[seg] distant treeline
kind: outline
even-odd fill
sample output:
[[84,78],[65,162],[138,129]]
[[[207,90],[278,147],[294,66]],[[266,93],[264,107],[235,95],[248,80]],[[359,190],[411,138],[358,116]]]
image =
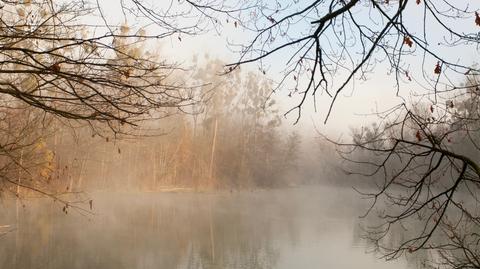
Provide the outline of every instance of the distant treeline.
[[[26,145],[15,152],[17,161],[22,163],[10,172],[10,179],[36,189],[65,192],[89,190],[135,190],[154,191],[171,187],[185,187],[194,189],[245,188],[286,186],[301,183],[291,174],[297,167],[301,141],[298,132],[285,132],[281,125],[277,104],[269,97],[272,87],[261,73],[236,71],[224,76],[219,76],[217,70],[221,70],[223,63],[216,61],[209,61],[193,75],[200,101],[185,111],[169,111],[169,117],[140,123],[140,128],[132,129],[125,127],[126,134],[113,133],[99,130],[96,126],[85,124],[77,126],[63,123],[45,113],[38,113],[34,110],[20,110],[22,119],[32,118],[23,125],[13,121],[14,115],[9,116],[16,125],[13,136]],[[17,193],[16,187],[4,185]],[[24,132],[30,135],[21,136]]]
[[[88,128],[77,130],[78,141],[75,141],[69,131],[56,133],[55,149],[57,166],[63,169],[68,179],[69,190],[94,189],[135,189],[155,191],[163,187],[214,188],[243,188],[281,186],[294,183],[295,178],[289,178],[290,173],[296,166],[300,143],[300,136],[296,133],[282,134],[277,108],[274,100],[268,99],[272,86],[262,75],[254,73],[238,72],[219,77],[215,70],[221,70],[223,63],[211,60],[203,69],[198,70],[194,77],[198,85],[202,85],[209,81],[214,81],[198,90],[205,100],[191,108],[192,113],[180,113],[149,124],[148,128],[157,130],[166,134],[149,137],[128,137],[124,140],[91,135]],[[56,171],[57,177],[63,178],[61,170]]]

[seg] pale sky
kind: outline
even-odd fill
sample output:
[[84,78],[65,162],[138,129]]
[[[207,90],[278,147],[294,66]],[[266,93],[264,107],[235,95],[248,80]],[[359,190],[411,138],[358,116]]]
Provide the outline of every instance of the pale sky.
[[[313,133],[314,124],[323,132],[328,134],[341,133],[348,135],[350,127],[363,123],[369,119],[363,115],[378,111],[382,111],[402,102],[401,98],[397,97],[394,87],[395,81],[393,75],[388,75],[388,69],[380,66],[376,68],[374,73],[368,74],[368,81],[357,80],[346,88],[336,103],[333,112],[325,126],[324,123],[326,112],[331,100],[326,94],[318,94],[317,99],[317,113],[313,108],[313,98],[308,99],[304,106],[301,119],[297,127],[308,132]],[[176,35],[161,41],[161,51],[169,58],[182,63],[186,66],[190,66],[190,60],[196,55],[200,57],[207,54],[212,58],[219,58],[227,62],[235,61],[239,55],[228,48],[227,41],[236,42],[248,41],[252,35],[239,28],[235,28],[232,23],[228,24],[226,24],[220,36],[213,32],[198,36],[181,36],[181,42]],[[112,22],[123,22],[123,18],[120,7],[120,0],[99,0],[104,12]],[[460,59],[469,59],[474,63],[478,57],[478,50],[465,49],[467,50],[444,51],[449,56]],[[274,97],[280,102],[282,112],[296,105],[296,99],[287,97],[288,91],[278,92]],[[275,56],[265,61],[272,66],[267,75],[276,80],[282,76],[277,70],[281,70],[276,66],[280,64]],[[410,93],[419,89],[413,82],[403,87],[401,94],[407,98]],[[296,112],[292,112],[284,121],[285,126],[292,125],[296,118]],[[416,55],[412,64],[412,74],[418,68],[421,56]],[[416,18],[406,19],[406,22],[411,24],[410,28],[415,30]],[[254,63],[243,67],[245,69],[258,70],[258,66]],[[472,31],[469,27],[475,28],[475,24],[465,26],[467,31]],[[155,2],[156,6],[170,1]],[[431,33],[434,37],[436,29],[432,27]],[[443,39],[438,35],[439,42]],[[414,5],[409,8],[416,8]],[[417,15],[414,10],[413,14]]]

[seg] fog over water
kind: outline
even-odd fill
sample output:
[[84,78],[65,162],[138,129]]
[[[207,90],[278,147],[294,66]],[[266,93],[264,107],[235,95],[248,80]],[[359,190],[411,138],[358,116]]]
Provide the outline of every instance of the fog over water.
[[271,190],[205,193],[93,193],[95,216],[82,216],[74,212],[64,213],[58,209],[59,205],[49,200],[25,202],[25,206],[19,210],[17,227],[15,204],[10,201],[4,201],[0,220],[2,224],[12,224],[13,231],[3,236],[0,253],[0,268],[146,268],[286,268],[407,268],[405,262],[399,261],[386,263],[371,254],[365,254],[368,249],[359,237],[361,231],[358,217],[367,206],[351,188],[307,186],[307,187]]

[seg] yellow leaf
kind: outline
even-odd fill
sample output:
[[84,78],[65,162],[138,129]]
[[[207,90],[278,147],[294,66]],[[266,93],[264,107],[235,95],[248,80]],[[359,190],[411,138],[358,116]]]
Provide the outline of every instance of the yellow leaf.
[[127,34],[130,30],[129,26],[125,23],[123,24],[122,24],[120,28],[120,32],[123,34]]
[[17,8],[16,10],[18,15],[21,17],[25,17],[25,9],[23,8]]

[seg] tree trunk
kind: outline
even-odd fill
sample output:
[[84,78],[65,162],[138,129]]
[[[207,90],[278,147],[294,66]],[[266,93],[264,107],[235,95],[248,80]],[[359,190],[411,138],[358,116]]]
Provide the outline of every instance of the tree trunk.
[[104,190],[105,189],[107,188],[106,184],[105,167],[106,144],[104,144],[102,152],[101,163],[101,181],[103,185]]
[[84,154],[86,155],[81,157],[83,157],[81,161],[79,172],[78,178],[77,181],[77,187],[76,185],[77,190],[81,190],[83,177],[82,177],[85,164],[87,160],[87,153]]
[[211,187],[213,187],[213,167],[215,154],[215,150],[217,137],[218,124],[218,120],[216,119],[215,118],[214,133],[214,134],[212,142],[211,156],[210,161],[209,172],[209,176],[208,181],[209,179],[209,184],[207,184]]
[[19,203],[20,195],[20,189],[23,160],[23,148],[20,153],[19,168],[17,181],[16,192],[16,199],[15,203],[16,207],[15,224],[16,225],[15,230],[15,245],[14,260],[14,264],[15,268],[17,266],[17,262],[18,254],[17,254],[19,247],[19,231],[20,233],[19,224],[19,219],[20,201]]
[[157,164],[156,153],[156,149],[154,146],[153,151],[153,183],[152,190],[154,191],[156,190],[157,180]]

